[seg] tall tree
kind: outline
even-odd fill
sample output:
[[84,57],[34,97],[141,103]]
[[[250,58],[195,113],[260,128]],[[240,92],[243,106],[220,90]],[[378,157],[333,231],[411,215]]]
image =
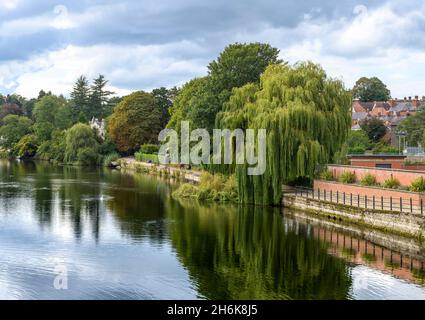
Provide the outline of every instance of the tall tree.
[[[248,175],[247,165],[238,165],[236,171],[238,180],[240,200],[245,203],[268,204],[280,205],[282,194],[281,188],[283,184],[300,178],[313,178],[318,164],[327,163],[340,148],[345,141],[351,124],[351,96],[340,81],[329,79],[324,71],[320,66],[310,63],[301,63],[292,67],[280,65],[270,66],[262,76],[260,84],[249,84],[234,90],[232,96],[225,107],[225,111],[217,116],[217,121],[222,128],[236,129],[237,128],[266,129],[267,135],[266,148],[266,172],[262,175]],[[256,144],[257,150],[261,146]]]
[[82,75],[76,81],[74,85],[73,90],[71,93],[71,97],[73,105],[73,117],[75,121],[82,117],[88,122],[89,116],[89,99],[90,89],[88,81],[86,77]]
[[[243,44],[238,43],[227,46],[217,59],[211,62],[208,67],[208,76],[191,81],[184,87],[176,98],[176,102],[170,110],[171,116],[171,120],[168,127],[174,127],[179,124],[179,118],[181,117],[185,120],[189,120],[195,128],[205,128],[211,131],[215,126],[216,115],[223,109],[223,105],[227,102],[234,88],[240,87],[248,83],[258,83],[261,75],[269,65],[283,63],[279,58],[279,50],[270,46],[269,44],[255,43]],[[180,107],[188,111],[179,110]],[[187,94],[192,91],[194,94]],[[181,104],[180,101],[187,101]]]
[[115,107],[114,112],[109,119],[108,124],[108,132],[112,140],[115,144],[118,150],[123,153],[130,154],[138,150],[142,144],[149,143],[157,143],[158,134],[161,129],[161,118],[162,114],[161,110],[157,107],[155,99],[151,94],[141,91],[132,94],[124,98],[124,100]]
[[356,83],[352,90],[353,97],[362,101],[368,102],[375,101],[388,101],[391,97],[390,92],[385,85],[379,78],[375,77],[370,78],[362,77]]
[[87,115],[90,119],[94,117],[99,119],[107,116],[105,108],[107,106],[109,97],[115,93],[105,89],[108,83],[108,82],[103,75],[99,75],[96,79],[93,80],[93,83],[90,88],[89,103],[90,108],[89,109],[89,114]]
[[3,120],[3,124],[0,128],[0,145],[10,149],[24,136],[30,133],[32,129],[32,122],[29,118],[21,116],[15,115],[7,115]]
[[158,106],[162,113],[161,122],[161,128],[165,128],[170,119],[170,116],[169,109],[172,105],[174,100],[178,93],[178,89],[175,87],[168,89],[164,87],[160,87],[162,88],[154,89],[151,93],[155,98]]

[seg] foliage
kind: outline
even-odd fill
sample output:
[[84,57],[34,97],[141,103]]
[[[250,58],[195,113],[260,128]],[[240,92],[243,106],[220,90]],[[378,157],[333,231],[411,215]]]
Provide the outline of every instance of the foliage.
[[154,154],[148,154],[140,152],[136,152],[135,154],[135,158],[137,161],[144,162],[148,162],[158,164],[159,162],[159,160],[158,155]]
[[260,85],[250,84],[234,90],[229,102],[225,106],[225,111],[217,116],[217,123],[223,128],[234,129],[238,128],[267,129],[267,168],[265,174],[261,176],[248,176],[246,165],[237,167],[238,188],[241,201],[245,203],[270,204],[281,204],[281,185],[299,177],[314,178],[317,164],[327,163],[342,146],[348,134],[351,123],[351,97],[341,82],[327,77],[325,71],[319,66],[312,63],[299,63],[294,66],[278,65],[268,67],[262,76]]
[[37,151],[38,146],[37,137],[33,134],[29,134],[31,135],[26,135],[21,138],[18,143],[14,145],[12,153],[17,156],[23,158],[30,158],[34,157]]
[[204,172],[201,177],[199,185],[187,184],[182,185],[173,193],[173,197],[180,198],[194,198],[199,200],[208,201],[231,201],[235,202],[238,201],[238,193],[237,184],[235,176],[226,177],[220,174],[212,175],[210,173]]
[[37,102],[34,107],[33,114],[35,121],[35,131],[37,138],[40,142],[51,140],[53,131],[56,129],[63,130],[68,128],[72,125],[71,116],[71,110],[69,105],[65,98],[51,95],[46,95]]
[[334,178],[333,173],[329,170],[324,170],[320,175],[320,179],[323,180],[330,181],[334,180]]
[[74,85],[73,90],[71,93],[71,98],[73,103],[73,107],[72,111],[75,121],[79,120],[84,117],[84,122],[89,121],[89,97],[90,89],[88,81],[85,76],[80,76],[76,81]]
[[398,179],[391,177],[390,178],[384,181],[383,186],[384,188],[395,189],[399,188],[400,187],[400,183]]
[[155,98],[151,94],[140,91],[125,97],[123,101],[116,106],[113,113],[109,119],[108,124],[108,132],[112,140],[115,144],[118,150],[123,153],[130,154],[139,149],[141,144],[156,142],[161,128],[160,124],[162,113],[156,106]]
[[105,89],[108,83],[108,82],[103,75],[99,75],[96,79],[93,80],[93,83],[90,88],[89,103],[89,110],[87,110],[86,117],[91,120],[94,117],[100,119],[105,117],[109,115],[107,108],[109,97],[115,93]]
[[358,99],[361,101],[386,101],[391,98],[390,93],[386,86],[379,78],[375,77],[370,78],[362,77],[356,83],[352,90],[353,97]]
[[11,115],[16,115],[20,116],[23,115],[23,110],[21,106],[15,103],[13,103],[7,102],[0,106],[0,121],[2,121],[6,116]]
[[139,151],[142,153],[151,154],[158,154],[159,150],[159,146],[158,145],[150,144],[145,144],[141,146]]
[[66,137],[65,131],[54,130],[52,134],[52,139],[44,142],[38,147],[36,158],[43,160],[53,160],[59,162],[64,162],[64,155],[66,147],[65,141]]
[[[408,146],[417,146],[419,144],[424,142],[425,116],[425,110],[420,110],[414,115],[409,116],[402,120],[397,127],[397,131],[406,133],[406,142]],[[425,144],[421,145],[425,146]]]
[[362,153],[370,147],[371,143],[369,139],[368,134],[363,130],[350,130],[349,134],[348,135],[346,143],[348,147],[350,155],[352,153],[361,153],[357,151],[359,150],[363,150],[363,152]]
[[411,183],[411,184],[409,188],[410,191],[415,192],[425,192],[425,178],[421,177],[420,177],[416,179]]
[[366,149],[360,146],[357,146],[351,149],[350,150],[350,154],[364,154],[366,151]]
[[66,141],[65,154],[64,159],[65,163],[78,163],[84,165],[89,165],[97,163],[97,159],[98,143],[95,138],[94,132],[89,126],[84,124],[79,123],[70,128],[66,133]]
[[0,135],[1,139],[0,142],[0,146],[10,149],[24,136],[31,133],[32,127],[32,121],[28,118],[23,116],[13,115],[7,115],[3,120],[3,124],[0,128]]
[[382,142],[379,142],[381,143],[377,143],[372,149],[372,152],[375,154],[399,154],[399,149],[388,145]]
[[103,166],[108,167],[110,167],[114,161],[115,163],[119,158],[120,160],[120,155],[118,153],[114,152],[105,156],[103,160]]
[[223,110],[224,103],[228,101],[233,89],[249,83],[258,83],[261,75],[269,65],[282,63],[278,58],[279,50],[267,44],[256,43],[244,44],[237,43],[227,46],[217,59],[209,64],[208,69],[208,76],[192,80],[185,85],[176,98],[173,105],[170,109],[171,118],[167,127],[179,130],[180,121],[185,120],[189,121],[193,128],[205,128],[211,131],[215,126],[216,117],[217,113]]
[[176,87],[174,87],[170,89],[164,88],[166,87],[160,87],[162,88],[154,89],[151,94],[155,97],[157,106],[161,110],[162,114],[160,124],[161,128],[165,128],[167,125],[169,121],[171,116],[170,115],[169,110],[172,105],[175,98],[178,95],[179,91]]
[[339,180],[339,181],[345,184],[350,184],[356,182],[356,178],[355,174],[351,171],[345,171],[340,175]]
[[376,142],[380,141],[382,138],[386,133],[387,129],[383,121],[382,120],[375,117],[371,117],[373,118],[368,118],[360,122],[361,129],[365,131],[371,141]]
[[360,184],[364,186],[373,186],[377,184],[376,179],[376,177],[371,174],[368,173],[361,179]]

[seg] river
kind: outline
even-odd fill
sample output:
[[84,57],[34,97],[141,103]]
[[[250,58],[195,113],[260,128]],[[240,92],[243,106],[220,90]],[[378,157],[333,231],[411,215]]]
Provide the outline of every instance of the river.
[[327,223],[321,223],[299,214],[279,209],[248,206],[206,204],[172,199],[170,195],[175,186],[158,178],[141,174],[133,175],[102,168],[83,168],[54,166],[41,162],[13,162],[0,160],[0,299],[425,299],[424,252],[418,243],[418,249],[401,252],[372,241],[370,233],[358,233]]

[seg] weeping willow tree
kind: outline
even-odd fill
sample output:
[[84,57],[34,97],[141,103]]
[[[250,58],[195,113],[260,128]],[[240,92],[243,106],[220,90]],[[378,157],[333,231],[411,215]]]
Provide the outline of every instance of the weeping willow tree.
[[245,129],[267,129],[267,169],[263,175],[251,176],[247,174],[248,165],[238,165],[235,169],[237,175],[240,200],[245,203],[266,204],[279,204],[282,196],[282,185],[301,177],[313,178],[317,165],[328,162],[341,147],[347,136],[351,121],[350,111],[351,105],[351,97],[341,81],[328,78],[324,70],[318,65],[305,61],[294,66],[280,65],[271,65],[263,74],[259,85],[249,84],[234,90],[229,102],[225,104],[224,111],[217,115],[217,125],[223,128],[234,129],[238,128]]

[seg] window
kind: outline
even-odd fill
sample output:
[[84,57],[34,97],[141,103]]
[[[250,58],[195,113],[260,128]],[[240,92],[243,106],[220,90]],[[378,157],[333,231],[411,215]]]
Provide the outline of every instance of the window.
[[392,164],[388,163],[382,164],[378,164],[378,163],[374,166],[377,168],[385,168],[390,169],[392,168]]

